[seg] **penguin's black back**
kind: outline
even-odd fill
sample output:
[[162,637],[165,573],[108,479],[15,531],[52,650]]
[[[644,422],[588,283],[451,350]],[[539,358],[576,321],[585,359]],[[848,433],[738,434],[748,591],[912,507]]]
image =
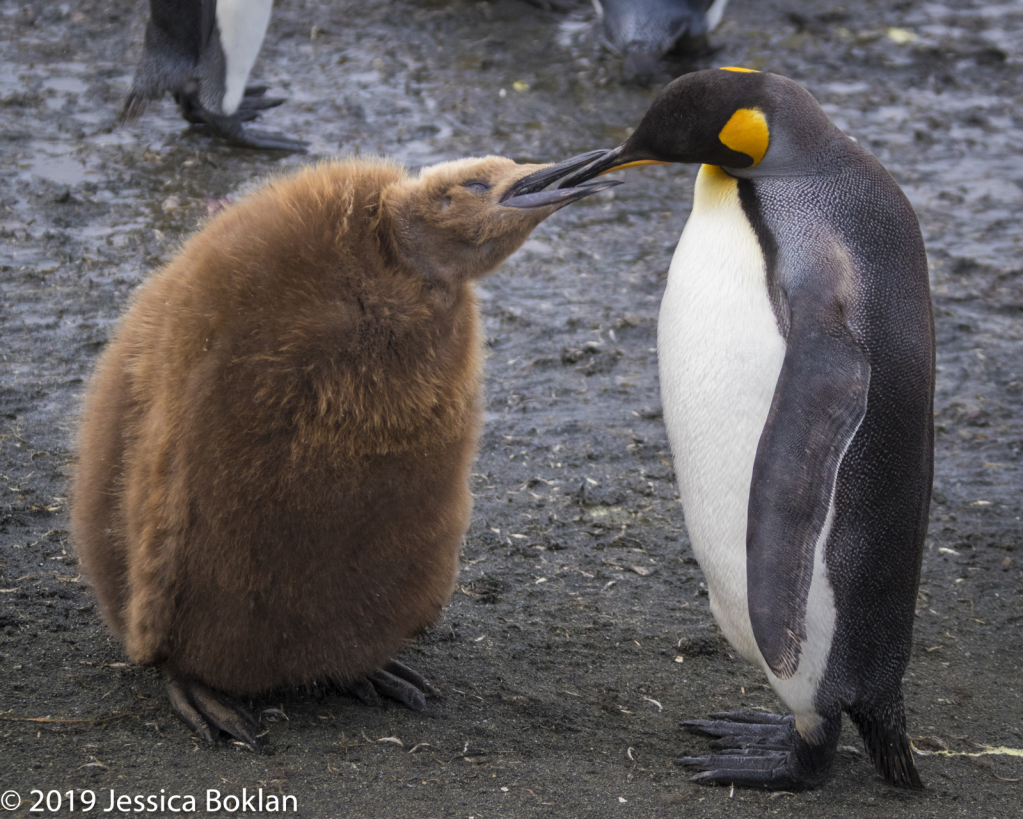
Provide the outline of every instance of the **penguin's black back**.
[[802,278],[808,260],[794,258],[797,248],[840,246],[849,259],[842,297],[848,311],[845,320],[871,368],[865,414],[839,469],[834,496],[835,516],[824,558],[835,599],[836,625],[825,674],[816,697],[823,712],[840,703],[858,724],[876,765],[900,765],[899,756],[881,752],[903,734],[901,680],[909,658],[923,544],[927,527],[933,469],[934,332],[925,252],[916,216],[903,193],[876,159],[850,140],[840,138],[827,146],[836,155],[818,157],[819,166],[835,170],[804,177],[775,176],[739,180],[740,199],[765,253],[769,286],[782,333],[788,334],[788,300],[815,283]]

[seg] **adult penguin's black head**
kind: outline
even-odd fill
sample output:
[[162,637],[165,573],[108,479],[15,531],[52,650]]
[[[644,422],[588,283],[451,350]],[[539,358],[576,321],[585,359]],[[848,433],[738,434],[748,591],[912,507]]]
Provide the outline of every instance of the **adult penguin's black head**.
[[[559,185],[571,187],[603,173],[643,164],[697,163],[721,166],[733,175],[743,177],[766,175],[803,175],[814,172],[814,166],[824,161],[824,146],[837,137],[848,143],[809,93],[793,81],[781,76],[734,67],[696,72],[682,76],[663,89],[625,144],[605,152],[576,172],[562,177]],[[539,190],[554,181],[556,173],[542,171],[516,182],[515,194]],[[560,162],[555,168],[568,166],[583,155]]]

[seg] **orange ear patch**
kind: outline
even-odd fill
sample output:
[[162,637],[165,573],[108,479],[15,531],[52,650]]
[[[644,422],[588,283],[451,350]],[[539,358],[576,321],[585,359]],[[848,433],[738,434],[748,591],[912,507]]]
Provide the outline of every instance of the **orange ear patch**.
[[746,154],[752,158],[754,166],[760,163],[767,151],[769,144],[769,131],[765,115],[760,108],[741,108],[735,112],[719,133],[719,139],[727,148]]

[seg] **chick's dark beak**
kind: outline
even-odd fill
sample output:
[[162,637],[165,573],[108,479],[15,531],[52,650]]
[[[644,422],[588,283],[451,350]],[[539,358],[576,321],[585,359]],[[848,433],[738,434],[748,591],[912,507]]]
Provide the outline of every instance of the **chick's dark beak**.
[[543,190],[550,185],[600,159],[608,151],[598,150],[575,156],[522,178],[515,182],[501,197],[500,204],[507,207],[526,208],[535,208],[564,205],[618,184],[616,180],[608,180],[588,185],[572,186],[559,185],[557,189]]
[[516,196],[538,192],[555,182],[603,157],[608,152],[605,150],[596,150],[575,156],[540,170],[518,180],[506,191],[501,200],[502,202]]
[[553,189],[521,194],[502,198],[501,206],[526,209],[556,206],[563,206],[592,194],[621,184],[620,180],[603,180],[598,182],[586,183],[575,187]]

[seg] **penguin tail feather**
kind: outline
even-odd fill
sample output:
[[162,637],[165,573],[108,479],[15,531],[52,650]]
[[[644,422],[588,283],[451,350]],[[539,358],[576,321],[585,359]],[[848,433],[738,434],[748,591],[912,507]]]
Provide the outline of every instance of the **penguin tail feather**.
[[924,785],[920,777],[913,759],[911,746],[905,730],[905,717],[901,700],[895,705],[876,710],[849,709],[850,716],[857,727],[876,770],[889,784],[909,789],[923,789]]
[[133,88],[128,94],[120,111],[115,119],[115,125],[131,124],[137,121],[146,111],[153,99]]

